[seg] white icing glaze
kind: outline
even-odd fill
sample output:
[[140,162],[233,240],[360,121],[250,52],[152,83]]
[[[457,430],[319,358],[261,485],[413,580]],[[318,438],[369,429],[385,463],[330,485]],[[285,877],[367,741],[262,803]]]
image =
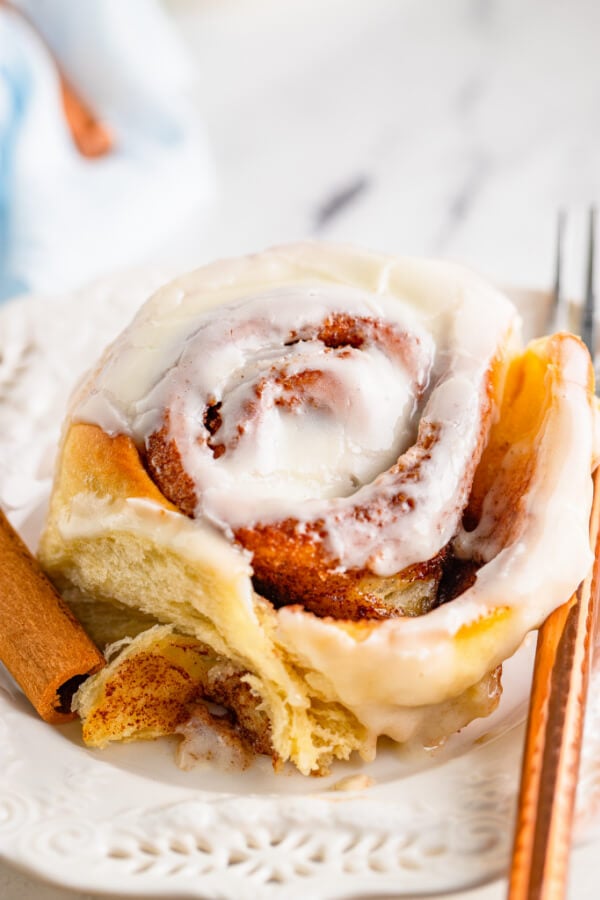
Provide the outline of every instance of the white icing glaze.
[[[436,555],[456,532],[467,497],[466,472],[472,465],[481,430],[483,401],[489,366],[516,326],[516,314],[508,300],[462,269],[437,263],[397,260],[320,245],[300,245],[209,267],[173,283],[150,300],[112,349],[75,408],[73,418],[98,424],[107,431],[129,433],[141,448],[168,418],[169,437],[176,442],[185,470],[195,483],[196,520],[212,524],[230,537],[235,528],[293,518],[300,529],[319,519],[323,541],[341,568],[369,568],[378,575],[389,575]],[[322,324],[338,314],[373,320],[392,330],[392,339],[377,333],[360,347],[328,347],[317,334]],[[419,479],[399,485],[397,475],[387,471],[403,453],[410,463],[419,420],[439,430],[439,440],[419,466]],[[203,415],[210,404],[219,404],[220,426],[212,438]],[[401,490],[406,500],[391,513],[388,501]],[[377,508],[375,516],[354,517],[354,507]],[[294,383],[315,376],[309,387],[294,391]],[[486,309],[486,328],[481,329],[481,303]]]

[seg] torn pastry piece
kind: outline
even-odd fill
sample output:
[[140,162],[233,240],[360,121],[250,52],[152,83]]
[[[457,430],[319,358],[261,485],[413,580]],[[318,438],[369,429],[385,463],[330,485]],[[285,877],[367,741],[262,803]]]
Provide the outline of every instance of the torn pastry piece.
[[[326,771],[332,760],[374,756],[378,735],[431,745],[494,709],[500,695],[500,666],[528,633],[573,592],[591,564],[588,534],[596,411],[590,358],[579,340],[565,333],[520,347],[518,316],[509,301],[470,272],[446,263],[396,259],[331,245],[301,244],[210,266],[179,279],[157,293],[110,348],[74,398],[65,427],[46,531],[39,551],[44,565],[66,596],[85,596],[88,609],[114,604],[147,617],[150,630],[142,628],[101,674],[88,679],[76,698],[86,740],[92,745],[171,732],[204,735],[209,721],[197,703],[212,701],[229,710],[228,727],[255,751],[270,753],[277,763],[290,760],[305,774]],[[135,672],[141,672],[151,643],[152,653],[177,670],[168,680],[180,701],[177,713],[158,728],[134,716],[118,719],[104,686],[113,682],[143,704]],[[178,641],[193,642],[194,674],[182,662]],[[154,680],[143,680],[152,706]]]

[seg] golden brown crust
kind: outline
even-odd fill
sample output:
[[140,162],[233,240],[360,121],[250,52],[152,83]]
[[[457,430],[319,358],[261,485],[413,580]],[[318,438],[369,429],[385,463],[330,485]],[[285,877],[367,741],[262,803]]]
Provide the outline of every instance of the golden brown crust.
[[178,508],[168,501],[151,479],[141,463],[139,454],[132,440],[125,435],[109,436],[99,426],[85,423],[75,423],[70,428],[65,438],[55,490],[55,497],[59,503],[61,498],[71,498],[82,492],[91,492],[100,497],[109,497],[113,499],[141,498],[150,500],[170,510]]
[[251,529],[239,529],[235,534],[240,543],[253,553],[254,583],[258,592],[272,601],[276,606],[298,604],[319,616],[353,620],[386,618],[407,613],[402,607],[385,602],[384,597],[405,591],[417,582],[426,582],[431,586],[426,595],[431,608],[442,572],[445,550],[431,560],[411,566],[396,575],[385,578],[375,576],[366,569],[353,569],[342,572],[336,570],[335,563],[326,554],[321,543],[309,534],[298,534],[294,520],[286,520],[272,525],[258,525]]
[[196,495],[193,481],[184,469],[176,442],[169,439],[169,415],[167,411],[163,427],[149,437],[146,458],[146,463],[150,474],[155,483],[163,490],[168,486],[167,493],[170,501],[182,512],[189,517],[193,517],[196,504]]

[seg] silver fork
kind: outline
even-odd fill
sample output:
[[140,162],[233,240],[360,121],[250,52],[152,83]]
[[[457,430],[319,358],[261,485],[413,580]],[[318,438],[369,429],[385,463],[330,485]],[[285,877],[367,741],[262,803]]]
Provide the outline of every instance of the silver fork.
[[[581,337],[588,349],[596,371],[595,330],[595,245],[596,211],[593,206],[588,213],[587,244],[587,251],[585,269],[585,293],[579,326],[579,330]],[[569,316],[568,301],[563,288],[563,257],[564,239],[566,227],[566,215],[564,211],[558,213],[557,226],[555,264],[555,276],[553,296],[549,325],[551,331],[569,330]]]

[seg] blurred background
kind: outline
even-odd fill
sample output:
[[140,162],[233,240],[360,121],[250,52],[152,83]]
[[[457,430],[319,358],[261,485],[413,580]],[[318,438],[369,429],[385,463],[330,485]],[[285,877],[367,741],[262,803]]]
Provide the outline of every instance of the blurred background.
[[584,212],[600,190],[600,64],[597,51],[600,5],[590,0],[344,0],[90,0],[17,0],[11,5],[0,2],[0,298],[27,291],[57,292],[79,285],[104,272],[151,262],[186,269],[217,257],[250,252],[269,245],[307,237],[357,243],[386,252],[448,256],[469,263],[501,283],[537,287],[551,286],[557,209],[572,210],[566,278],[570,293],[582,294]]

